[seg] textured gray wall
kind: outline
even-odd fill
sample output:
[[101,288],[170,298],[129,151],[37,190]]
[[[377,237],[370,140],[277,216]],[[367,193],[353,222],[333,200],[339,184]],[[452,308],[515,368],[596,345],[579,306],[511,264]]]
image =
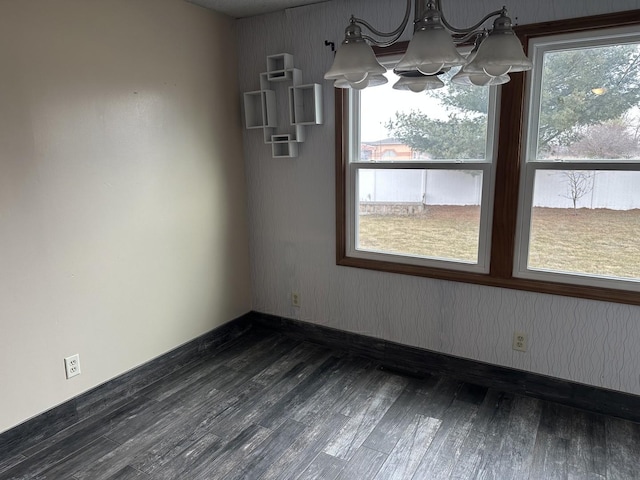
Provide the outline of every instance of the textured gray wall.
[[[333,57],[323,43],[325,39],[339,43],[350,12],[367,19],[378,28],[392,29],[402,16],[402,2],[385,0],[333,1],[238,21],[240,91],[258,90],[258,74],[266,69],[265,56],[285,52],[294,54],[296,67],[303,69],[303,81],[324,84],[325,125],[307,128],[307,138],[297,159],[271,159],[270,146],[263,144],[260,130],[244,131],[244,148],[248,182],[253,305],[255,310],[294,318],[465,357],[618,390],[640,394],[640,307],[576,299],[340,267],[335,265],[334,145],[333,94],[331,83],[321,80]],[[522,24],[640,8],[639,0],[586,1],[582,0],[507,1],[510,12]],[[486,12],[501,7],[502,2],[447,0],[444,7],[455,25],[468,25]],[[529,332],[529,351],[523,354],[510,349],[513,330]],[[289,294],[293,290],[300,292],[302,308],[291,307]],[[279,98],[279,108],[286,108],[285,98]]]

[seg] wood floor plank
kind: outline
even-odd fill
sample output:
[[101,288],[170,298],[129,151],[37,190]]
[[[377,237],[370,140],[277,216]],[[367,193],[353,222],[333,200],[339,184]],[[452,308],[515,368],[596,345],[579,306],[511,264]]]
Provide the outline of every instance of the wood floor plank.
[[441,424],[441,420],[423,416],[415,413],[412,419],[400,436],[398,441],[375,478],[375,480],[402,480],[409,479],[413,477],[422,459],[434,438]]
[[111,428],[107,436],[111,439],[119,443],[124,443],[142,430],[149,428],[165,419],[169,422],[173,416],[187,410],[192,410],[201,406],[203,399],[209,399],[213,401],[221,400],[226,394],[209,386],[205,383],[194,383],[186,386],[161,402],[154,402],[149,404],[147,409],[130,416],[127,422],[121,422],[118,426]]
[[410,424],[414,423],[416,414],[427,409],[426,405],[429,401],[428,397],[420,393],[422,382],[414,380],[410,380],[407,386],[398,397],[372,431],[365,441],[363,446],[388,454],[394,449],[401,436],[405,434]]
[[568,453],[568,475],[575,478],[602,479],[606,477],[606,449],[606,437],[605,418],[600,415],[573,409],[570,441]]
[[291,339],[283,335],[276,335],[250,348],[242,355],[237,357],[233,360],[226,363],[226,365],[234,370],[246,373],[251,376],[255,375],[259,372],[266,369],[278,359],[294,348],[299,342]]
[[571,438],[573,431],[572,419],[575,409],[555,403],[549,402],[541,402],[541,416],[538,429],[552,435],[567,439]]
[[[355,412],[361,410],[369,403],[370,397],[370,393],[379,388],[390,375],[394,377],[397,375],[384,372],[372,365],[368,365],[360,374],[354,383],[348,394],[341,397],[338,402],[334,404],[335,410],[349,417],[353,416]],[[351,361],[347,366],[351,367]]]
[[161,457],[156,464],[146,464],[143,471],[155,480],[169,480],[189,477],[192,470],[194,470],[198,463],[202,463],[204,459],[208,460],[216,458],[225,446],[225,442],[217,436],[212,434],[205,434],[185,449],[168,457]]
[[277,362],[273,362],[261,371],[251,377],[251,381],[265,386],[269,386],[279,379],[285,373],[298,364],[307,362],[315,358],[319,358],[323,355],[327,357],[331,354],[330,350],[319,346],[304,342],[297,345],[280,357]]
[[369,480],[375,477],[387,458],[386,454],[361,446],[354,454],[340,473],[336,480]]
[[244,457],[243,461],[224,477],[227,480],[256,480],[262,476],[272,462],[277,460],[295,441],[298,437],[307,427],[300,423],[293,420],[288,420],[276,430],[256,448]]
[[261,480],[289,480],[293,478],[300,472],[305,470],[322,450],[333,435],[348,421],[348,417],[338,413],[332,413],[325,418],[323,422],[315,422],[307,427],[307,428],[289,448],[275,461],[270,465],[261,478]]
[[[477,470],[481,462],[479,448],[486,436],[485,429],[493,410],[491,403],[495,402],[494,395],[487,395],[488,389],[462,382],[454,392],[454,402],[461,402],[461,404],[469,404],[478,407],[477,412],[474,408],[468,409],[471,415],[466,423],[455,426],[458,430],[455,435],[448,435],[441,448],[445,453],[444,458],[439,450],[437,454],[436,467],[430,466],[428,472],[436,477],[448,475],[451,479],[466,478],[472,478],[473,473]],[[453,389],[455,385],[451,385],[440,392],[444,393]],[[446,417],[448,410],[441,414],[436,409],[436,414]],[[442,404],[446,405],[446,399],[444,395]],[[427,455],[433,455],[433,450]]]
[[441,377],[435,386],[427,393],[428,402],[424,404],[424,409],[418,412],[427,417],[442,419],[445,413],[450,407],[454,400],[457,392],[462,387],[462,383],[456,380],[445,377]]
[[259,394],[239,404],[234,408],[230,409],[213,422],[210,427],[213,432],[223,438],[235,436],[241,430],[253,423],[260,423],[264,416],[264,412],[269,411],[299,385],[316,372],[327,358],[326,352],[319,350],[305,362],[301,362],[295,365],[287,371],[281,372],[281,376],[273,383],[262,388]]
[[[107,383],[112,384],[108,389],[98,388],[93,390],[87,395],[82,395],[75,399],[77,412],[80,419],[85,419],[96,413],[102,413],[108,409],[112,409],[116,399],[124,398],[135,393],[139,395],[141,390],[153,383],[171,377],[182,376],[183,369],[208,361],[204,357],[192,358],[184,363],[182,359],[176,358],[171,353],[161,359],[161,363],[165,365],[165,370],[157,369],[151,373],[151,377],[141,377],[131,382],[127,374]],[[214,351],[209,352],[208,357],[228,358],[230,351],[235,355],[242,355],[244,350],[249,345],[262,340],[260,335],[265,335],[249,330],[243,335],[217,347]],[[202,344],[201,348],[206,349],[208,345]]]
[[163,400],[189,385],[205,381],[213,388],[223,391],[228,391],[251,377],[252,375],[229,366],[235,364],[241,364],[245,362],[245,358],[249,349],[258,349],[262,351],[267,351],[275,341],[274,339],[281,340],[281,336],[268,336],[264,338],[248,339],[242,342],[242,338],[234,340],[232,345],[206,359],[191,364],[160,379],[142,390],[140,394],[158,400]]
[[520,396],[516,396],[513,403],[508,425],[502,441],[496,474],[498,478],[528,478],[532,462],[535,437],[540,421],[542,406],[542,402],[537,399]]
[[378,391],[385,386],[389,379],[393,378],[397,380],[396,384],[401,386],[398,396],[409,383],[409,379],[385,372],[375,368],[370,368],[363,373],[349,396],[345,397],[343,401],[335,406],[339,412],[351,418],[367,408],[371,402],[372,396]]
[[377,365],[375,369],[395,375],[405,376],[411,383],[416,392],[423,395],[428,395],[434,388],[440,380],[439,376],[424,373],[417,375],[413,375],[404,371],[400,371],[379,365]]
[[365,359],[354,357],[340,358],[340,368],[336,370],[334,375],[327,375],[322,383],[313,390],[309,390],[309,394],[305,402],[298,404],[293,408],[289,410],[289,416],[295,420],[307,425],[311,425],[324,419],[327,412],[339,412],[344,399],[349,398],[359,385],[359,380],[365,376],[367,372],[373,369],[371,362]]
[[137,470],[129,466],[127,466],[106,480],[143,480],[150,479],[150,477],[144,473]]
[[568,475],[568,460],[569,450],[572,434],[572,418],[574,410],[558,404],[545,402],[542,406],[541,417],[537,431],[530,474],[529,479],[545,478],[554,479],[566,479]]
[[346,461],[321,452],[295,480],[335,480],[346,464]]
[[323,451],[328,454],[343,459],[349,460],[363,444],[390,407],[397,399],[408,383],[406,378],[388,374],[378,371],[373,371],[367,383],[361,388],[356,391],[350,401],[340,413],[352,418],[344,425]]
[[129,423],[131,419],[152,408],[156,402],[147,399],[141,396],[133,396],[114,406],[112,410],[106,411],[99,415],[85,419],[67,428],[27,449],[22,452],[26,457],[31,457],[52,447],[68,438],[72,437],[78,440],[80,444],[87,444],[121,426]]
[[0,474],[1,474],[12,467],[22,462],[28,458],[21,454],[15,454],[2,459],[0,459]]
[[224,348],[218,349],[208,357],[213,358],[221,365],[226,365],[247,354],[248,350],[260,344],[273,342],[273,338],[279,338],[281,334],[263,329],[256,330],[252,329],[243,335],[224,345]]
[[208,441],[207,437],[203,438],[195,448],[184,452],[152,475],[155,480],[169,480],[187,478],[191,479],[202,478],[223,478],[226,474],[239,466],[250,453],[261,445],[273,432],[257,425],[251,425],[241,432],[234,438],[228,441]]
[[416,480],[430,478],[448,478],[451,474],[460,457],[461,447],[471,430],[479,408],[472,403],[454,400],[443,416],[440,426],[423,457],[412,478]]
[[487,434],[474,428],[469,432],[460,449],[460,454],[456,463],[451,471],[449,478],[453,480],[466,480],[472,478],[476,478],[474,472],[478,471],[482,462],[481,446],[486,439]]
[[[242,389],[242,384],[255,374],[251,372],[242,372],[227,365],[227,363],[239,363],[246,352],[247,343],[236,343],[232,348],[226,349],[221,353],[172,373],[143,389],[140,393],[150,398],[158,400],[164,400],[183,389],[191,385],[204,383],[218,390],[236,394],[238,387]],[[257,342],[262,350],[268,350],[273,341],[272,336],[249,343],[250,346]]]
[[536,444],[534,448],[531,468],[528,479],[533,480],[541,478],[551,480],[562,480],[568,478],[567,460],[567,456],[569,440],[547,432],[539,431],[536,437]]
[[130,437],[117,448],[75,475],[78,479],[97,480],[106,478],[128,465],[131,459],[138,456],[152,445],[156,444],[159,439],[174,437],[180,425],[193,416],[197,416],[199,412],[206,411],[209,406],[215,406],[220,402],[224,402],[226,394],[213,390],[209,392],[206,388],[201,391],[195,389],[192,397],[181,398],[182,402],[172,403],[172,408],[165,412],[157,418],[145,419],[145,423],[135,422],[138,428],[131,433]]
[[482,432],[490,434],[496,434],[501,431],[501,426],[506,426],[512,407],[514,399],[514,395],[490,389],[487,393],[482,403],[479,407],[474,428]]
[[607,417],[605,423],[606,427],[607,449],[607,480],[628,480],[640,478],[640,424],[611,417]]
[[[220,437],[212,434],[206,434],[196,440],[183,450],[178,452],[178,448],[170,454],[159,458],[157,462],[153,464],[144,463],[142,466],[149,477],[156,480],[178,478],[188,476],[191,469],[195,461],[205,455],[204,452],[207,452],[208,458],[214,458],[216,454],[224,447],[225,443]],[[137,465],[135,459],[133,465]]]
[[171,375],[163,378],[142,390],[140,394],[157,401],[163,401],[189,386],[201,385],[204,379],[210,387],[222,391],[233,378],[238,375],[238,372],[218,363],[216,359],[210,359],[209,361],[190,366],[183,370],[178,371]]
[[513,396],[500,392],[489,390],[478,410],[472,429],[461,447],[460,459],[456,464],[451,474],[451,479],[459,480],[476,479],[497,479],[495,470],[504,433],[507,429]]
[[[209,388],[206,382],[199,386],[191,384],[159,403],[161,408],[148,411],[136,418],[124,429],[109,432],[108,437],[122,443],[131,443],[131,438],[138,438],[146,447],[141,454],[141,458],[136,458],[134,467],[145,471],[145,462],[153,464],[158,456],[165,456],[167,451],[171,450],[190,437],[197,438],[209,430],[211,425],[219,415],[236,405],[254,397],[261,387],[250,382],[244,382],[243,391],[239,390],[237,396]],[[165,435],[158,435],[159,431],[167,431]],[[181,420],[176,417],[182,414],[185,418]]]
[[130,465],[137,469],[150,474],[186,451],[190,451],[204,436],[210,435],[210,425],[215,419],[219,415],[236,402],[236,397],[223,396],[218,400],[205,403],[202,407],[178,424],[169,434],[156,438],[154,442],[150,442],[145,449],[133,458]]
[[[138,412],[143,411],[148,401],[144,399],[138,398],[124,405],[112,412],[88,421],[84,421],[31,448],[29,452],[35,451],[27,459],[8,469],[0,475],[0,479],[25,478],[32,477],[53,466],[61,460],[79,451],[98,439],[104,434],[109,433],[114,426],[118,426],[129,422],[130,417]],[[148,407],[152,406],[150,401]]]
[[69,476],[73,476],[79,468],[81,468],[84,464],[92,462],[101,457],[107,452],[117,447],[118,444],[104,437],[99,438],[68,456],[60,459],[53,465],[32,477],[38,480],[55,480]]
[[581,473],[569,472],[567,478],[567,480],[606,480],[607,477],[603,476],[593,473],[589,472],[585,473]]
[[271,407],[262,413],[261,417],[258,421],[259,424],[267,428],[275,428],[284,422],[287,418],[295,416],[296,409],[305,404],[310,395],[322,388],[324,382],[334,376],[340,376],[344,371],[347,365],[343,359],[334,356],[330,356],[306,378]]

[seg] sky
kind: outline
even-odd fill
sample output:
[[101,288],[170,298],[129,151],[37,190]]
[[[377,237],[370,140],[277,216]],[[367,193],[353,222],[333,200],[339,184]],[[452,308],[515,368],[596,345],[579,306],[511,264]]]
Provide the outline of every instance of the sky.
[[447,113],[440,103],[433,95],[443,90],[435,90],[430,94],[425,92],[417,93],[406,90],[393,90],[392,86],[399,78],[390,70],[385,76],[389,79],[389,83],[379,86],[367,88],[361,91],[361,140],[371,142],[391,137],[384,125],[389,120],[394,118],[396,112],[408,112],[412,109],[430,113],[433,119],[447,119]]

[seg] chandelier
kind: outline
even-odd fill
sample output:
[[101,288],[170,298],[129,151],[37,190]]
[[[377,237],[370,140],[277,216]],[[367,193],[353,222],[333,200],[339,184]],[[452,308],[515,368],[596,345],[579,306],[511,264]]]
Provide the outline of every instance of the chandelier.
[[[440,0],[415,0],[416,19],[414,23],[414,33],[405,53],[394,68],[394,73],[401,78],[392,88],[417,92],[443,87],[444,83],[440,77],[454,67],[462,67],[450,80],[457,84],[482,86],[504,84],[510,80],[509,73],[530,70],[533,64],[525,55],[521,44],[512,28],[512,22],[507,13],[506,7],[488,14],[473,26],[466,28],[456,28],[447,21],[442,12]],[[389,81],[384,75],[386,68],[379,63],[370,45],[386,47],[396,43],[408,25],[411,9],[411,0],[407,0],[405,15],[399,27],[391,32],[381,32],[362,19],[352,16],[345,31],[345,38],[335,56],[334,62],[323,78],[334,81],[334,87],[361,89],[371,86],[381,85]],[[465,57],[460,54],[456,45],[473,44],[475,48]],[[485,22],[496,16],[492,28],[488,30],[482,28]],[[382,41],[363,33],[363,27]]]

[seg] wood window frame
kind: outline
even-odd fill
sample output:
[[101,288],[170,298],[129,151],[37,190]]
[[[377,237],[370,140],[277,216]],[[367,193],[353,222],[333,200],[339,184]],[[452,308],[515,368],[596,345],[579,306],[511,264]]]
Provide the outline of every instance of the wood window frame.
[[[513,276],[521,169],[523,152],[525,103],[526,99],[525,73],[512,73],[510,82],[501,86],[500,100],[498,108],[498,134],[491,233],[490,273],[474,273],[442,268],[427,267],[394,262],[351,257],[347,256],[347,209],[346,178],[349,160],[345,116],[349,108],[347,90],[335,88],[336,222],[336,261],[337,265],[483,285],[636,305],[640,305],[640,294],[634,291],[595,287],[520,278]],[[579,32],[597,31],[602,29],[635,25],[640,25],[640,9],[623,12],[565,20],[553,21],[513,27],[527,52],[529,40],[539,37]],[[407,41],[384,49],[375,49],[377,54],[391,55],[405,52]]]

